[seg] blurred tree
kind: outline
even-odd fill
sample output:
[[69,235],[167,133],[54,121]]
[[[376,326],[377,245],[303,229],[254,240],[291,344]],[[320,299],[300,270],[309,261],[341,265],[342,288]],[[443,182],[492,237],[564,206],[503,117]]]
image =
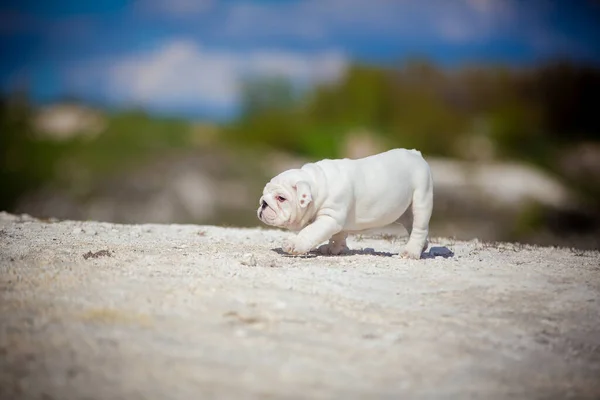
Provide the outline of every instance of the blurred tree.
[[266,112],[270,112],[274,110],[286,110],[291,108],[295,105],[296,95],[292,82],[281,76],[260,76],[258,77],[249,77],[242,83],[241,110],[242,118],[253,118]]
[[28,192],[44,186],[62,186],[75,195],[85,195],[95,181],[112,174],[119,173],[125,168],[145,162],[151,157],[168,150],[191,146],[192,130],[189,124],[183,120],[154,118],[141,111],[133,111],[105,116],[108,120],[105,130],[91,140],[85,140],[85,135],[76,136],[67,140],[57,141],[50,136],[45,136],[36,131],[33,123],[37,112],[23,90],[0,99],[0,183],[1,187],[0,210],[13,210],[19,198]]
[[51,174],[51,169],[46,168],[40,169],[36,167],[43,161],[35,157],[40,155],[38,150],[32,144],[33,131],[31,125],[32,110],[27,96],[24,91],[18,91],[0,99],[0,184],[2,188],[2,194],[0,198],[0,210],[9,210],[13,207],[19,195],[31,188],[38,185]]
[[223,138],[228,144],[240,147],[250,144],[273,147],[292,152],[298,152],[301,146],[302,139],[300,137],[306,129],[305,122],[299,113],[298,106],[298,96],[292,83],[283,77],[275,76],[249,77],[242,86],[241,105],[241,116],[236,122],[226,127]]
[[576,65],[563,61],[548,64],[539,70],[537,74],[533,75],[529,86],[534,94],[533,99],[542,105],[544,112],[544,127],[548,134],[556,138],[562,142],[578,140],[600,140],[600,119],[598,115],[598,93],[600,93],[600,72],[597,67]]
[[[313,158],[337,157],[342,155],[349,135],[358,129],[378,136],[376,140],[384,146],[418,148],[425,154],[474,159],[488,159],[496,157],[528,161],[560,175],[557,159],[563,149],[583,141],[598,141],[600,129],[594,98],[600,87],[599,68],[568,63],[551,63],[539,67],[525,68],[472,65],[454,69],[441,69],[426,59],[412,59],[395,68],[358,64],[352,65],[338,82],[320,85],[301,97],[281,81],[257,80],[246,85],[243,98],[243,117],[228,127],[228,138],[241,145],[258,144],[300,154]],[[477,156],[482,150],[486,155]]]
[[377,130],[384,128],[386,121],[389,117],[390,106],[388,86],[389,82],[388,77],[383,70],[368,66],[356,65],[350,68],[341,84],[334,86],[323,92],[317,91],[312,103],[307,108],[307,112],[313,116],[320,123],[333,123],[337,125],[360,126]]

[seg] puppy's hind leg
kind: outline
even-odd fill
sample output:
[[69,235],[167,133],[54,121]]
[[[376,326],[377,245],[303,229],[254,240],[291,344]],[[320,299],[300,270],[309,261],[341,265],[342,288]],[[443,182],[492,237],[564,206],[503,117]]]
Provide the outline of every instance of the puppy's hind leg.
[[419,259],[423,251],[427,250],[428,244],[429,223],[432,214],[433,202],[433,194],[431,178],[429,177],[426,183],[414,191],[412,205],[412,209],[413,219],[409,237],[404,249],[401,253],[401,257]]
[[406,237],[410,236],[410,235],[412,231],[413,220],[412,205],[412,200],[411,203],[408,208],[404,213],[396,222],[396,224],[399,224],[403,226],[403,227],[406,231]]

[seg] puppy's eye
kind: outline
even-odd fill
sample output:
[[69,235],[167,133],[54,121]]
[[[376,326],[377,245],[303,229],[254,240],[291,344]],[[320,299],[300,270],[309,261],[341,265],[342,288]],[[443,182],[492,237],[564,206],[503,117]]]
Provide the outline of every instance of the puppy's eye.
[[283,202],[287,200],[285,198],[281,196],[277,196],[276,198],[279,202]]

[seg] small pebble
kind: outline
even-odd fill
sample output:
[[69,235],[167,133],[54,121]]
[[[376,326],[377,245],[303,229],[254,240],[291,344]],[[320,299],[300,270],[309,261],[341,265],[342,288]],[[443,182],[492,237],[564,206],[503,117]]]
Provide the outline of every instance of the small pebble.
[[255,266],[258,264],[254,255],[250,253],[246,253],[242,258],[242,259],[241,263],[244,265],[251,266]]

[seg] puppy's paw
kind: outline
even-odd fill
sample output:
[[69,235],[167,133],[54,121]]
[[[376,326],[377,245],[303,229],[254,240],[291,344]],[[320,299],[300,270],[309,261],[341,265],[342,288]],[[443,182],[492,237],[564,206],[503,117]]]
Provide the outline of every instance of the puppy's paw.
[[418,253],[413,252],[409,252],[411,251],[405,249],[400,253],[400,257],[404,259],[413,259],[417,260],[421,258],[421,252],[416,252]]
[[428,245],[427,241],[424,245],[421,245],[412,243],[408,243],[400,253],[400,257],[402,258],[409,259],[420,259],[422,254],[426,249]]
[[349,251],[349,248],[345,245],[339,245],[335,243],[328,243],[330,244],[325,244],[320,246],[318,249],[319,252],[324,255],[339,255],[345,253]]
[[293,255],[300,255],[308,253],[312,248],[311,244],[307,241],[297,236],[292,238],[285,240],[282,247],[282,250],[287,253]]

